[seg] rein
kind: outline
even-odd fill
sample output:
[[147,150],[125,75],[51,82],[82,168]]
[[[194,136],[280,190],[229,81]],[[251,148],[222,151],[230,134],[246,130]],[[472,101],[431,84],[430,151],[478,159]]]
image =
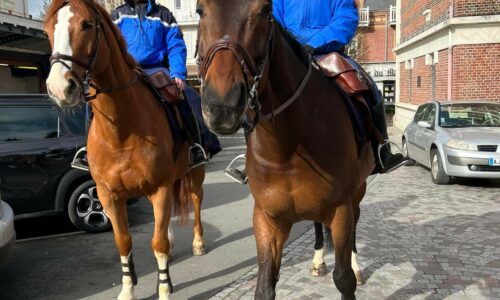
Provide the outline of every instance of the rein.
[[[89,57],[88,62],[86,63],[72,56],[58,53],[54,53],[50,58],[51,66],[58,62],[70,70],[74,77],[78,79],[82,88],[83,99],[88,102],[96,98],[101,93],[111,93],[117,91],[124,90],[130,87],[136,83],[141,73],[134,69],[134,77],[130,80],[125,85],[117,87],[99,88],[92,80],[92,71],[95,65],[97,54],[100,44],[100,35],[102,22],[100,13],[96,8],[89,4],[88,6],[95,12],[95,19],[96,37],[92,53]],[[81,79],[74,70],[73,67],[69,66],[68,61],[84,69],[85,73],[85,78]],[[95,93],[92,95],[82,87],[84,82],[95,90]]]
[[[271,107],[271,112],[262,116],[261,113],[261,104],[259,98],[258,86],[270,57],[274,42],[274,38],[275,24],[272,15],[269,19],[270,27],[267,40],[265,56],[263,60],[257,67],[254,61],[242,45],[228,35],[214,42],[208,49],[205,57],[200,55],[197,61],[199,70],[200,80],[202,84],[206,76],[211,63],[218,51],[225,50],[230,50],[240,65],[240,68],[244,76],[247,89],[247,100],[248,106],[247,110],[253,111],[253,117],[246,111],[247,116],[244,125],[248,131],[253,130],[259,121],[264,121],[272,119],[274,123],[274,118],[292,104],[300,95],[310,78],[312,71],[312,57],[309,55],[308,69],[302,81],[295,91],[293,95],[282,104],[275,110]],[[252,80],[252,85],[249,84],[249,75]]]

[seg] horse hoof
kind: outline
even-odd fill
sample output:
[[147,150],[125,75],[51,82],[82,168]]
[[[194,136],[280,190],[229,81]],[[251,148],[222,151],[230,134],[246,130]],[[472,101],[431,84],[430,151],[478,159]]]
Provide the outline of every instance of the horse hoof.
[[326,264],[324,263],[323,263],[318,267],[317,268],[313,266],[310,270],[310,274],[314,277],[318,277],[325,276],[327,272],[326,268]]
[[360,271],[356,271],[358,272],[355,272],[355,274],[357,285],[363,285],[364,283],[361,272]]
[[202,247],[193,247],[192,251],[194,256],[201,256],[206,254],[206,251],[204,246],[200,246]]

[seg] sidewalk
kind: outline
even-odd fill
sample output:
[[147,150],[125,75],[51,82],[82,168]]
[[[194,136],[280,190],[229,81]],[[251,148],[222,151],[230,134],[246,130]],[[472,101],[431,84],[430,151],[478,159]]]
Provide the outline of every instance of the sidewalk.
[[[357,288],[356,295],[358,299],[500,299],[500,291],[500,185],[486,181],[472,181],[454,185],[440,186],[432,184],[429,171],[419,166],[401,168],[389,174],[377,176],[369,185],[369,189],[362,203],[357,235],[359,260],[365,283]],[[310,277],[309,271],[314,249],[314,230],[311,223],[311,228],[285,248],[277,291],[277,299],[341,299],[332,279],[332,271],[334,267],[334,253],[329,253],[325,258],[328,274],[319,278]],[[256,267],[210,299],[253,299],[255,290],[257,269]],[[390,128],[391,139],[400,142],[401,134],[396,128]]]

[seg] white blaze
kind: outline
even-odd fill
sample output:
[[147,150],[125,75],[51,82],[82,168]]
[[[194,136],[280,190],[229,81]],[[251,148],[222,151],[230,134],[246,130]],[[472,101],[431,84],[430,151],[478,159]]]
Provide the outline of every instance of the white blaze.
[[[73,54],[70,43],[70,36],[69,32],[70,20],[73,15],[68,5],[59,10],[57,17],[57,21],[54,32],[53,50],[52,54],[58,53],[71,56]],[[68,83],[64,76],[69,69],[61,63],[55,63],[51,68],[47,81],[47,86],[50,95],[60,101],[65,98],[64,91]],[[71,67],[72,63],[69,61],[65,61],[66,64]]]

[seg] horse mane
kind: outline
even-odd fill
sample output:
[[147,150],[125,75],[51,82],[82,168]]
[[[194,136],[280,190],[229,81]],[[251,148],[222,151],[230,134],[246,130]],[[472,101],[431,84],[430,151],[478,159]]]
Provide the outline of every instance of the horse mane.
[[101,5],[92,0],[82,0],[78,1],[64,0],[53,0],[46,13],[45,17],[44,22],[46,22],[53,18],[61,8],[71,2],[72,7],[78,10],[81,9],[88,9],[90,5],[90,7],[96,9],[99,13],[101,15],[102,23],[106,25],[111,31],[123,57],[127,65],[133,69],[137,66],[135,59],[129,54],[127,50],[125,41],[121,33],[115,24],[113,23],[109,14]]
[[306,67],[309,65],[309,56],[304,47],[294,36],[283,28],[279,23],[275,21],[275,25],[277,25],[278,31],[284,39],[285,41],[292,51]]

